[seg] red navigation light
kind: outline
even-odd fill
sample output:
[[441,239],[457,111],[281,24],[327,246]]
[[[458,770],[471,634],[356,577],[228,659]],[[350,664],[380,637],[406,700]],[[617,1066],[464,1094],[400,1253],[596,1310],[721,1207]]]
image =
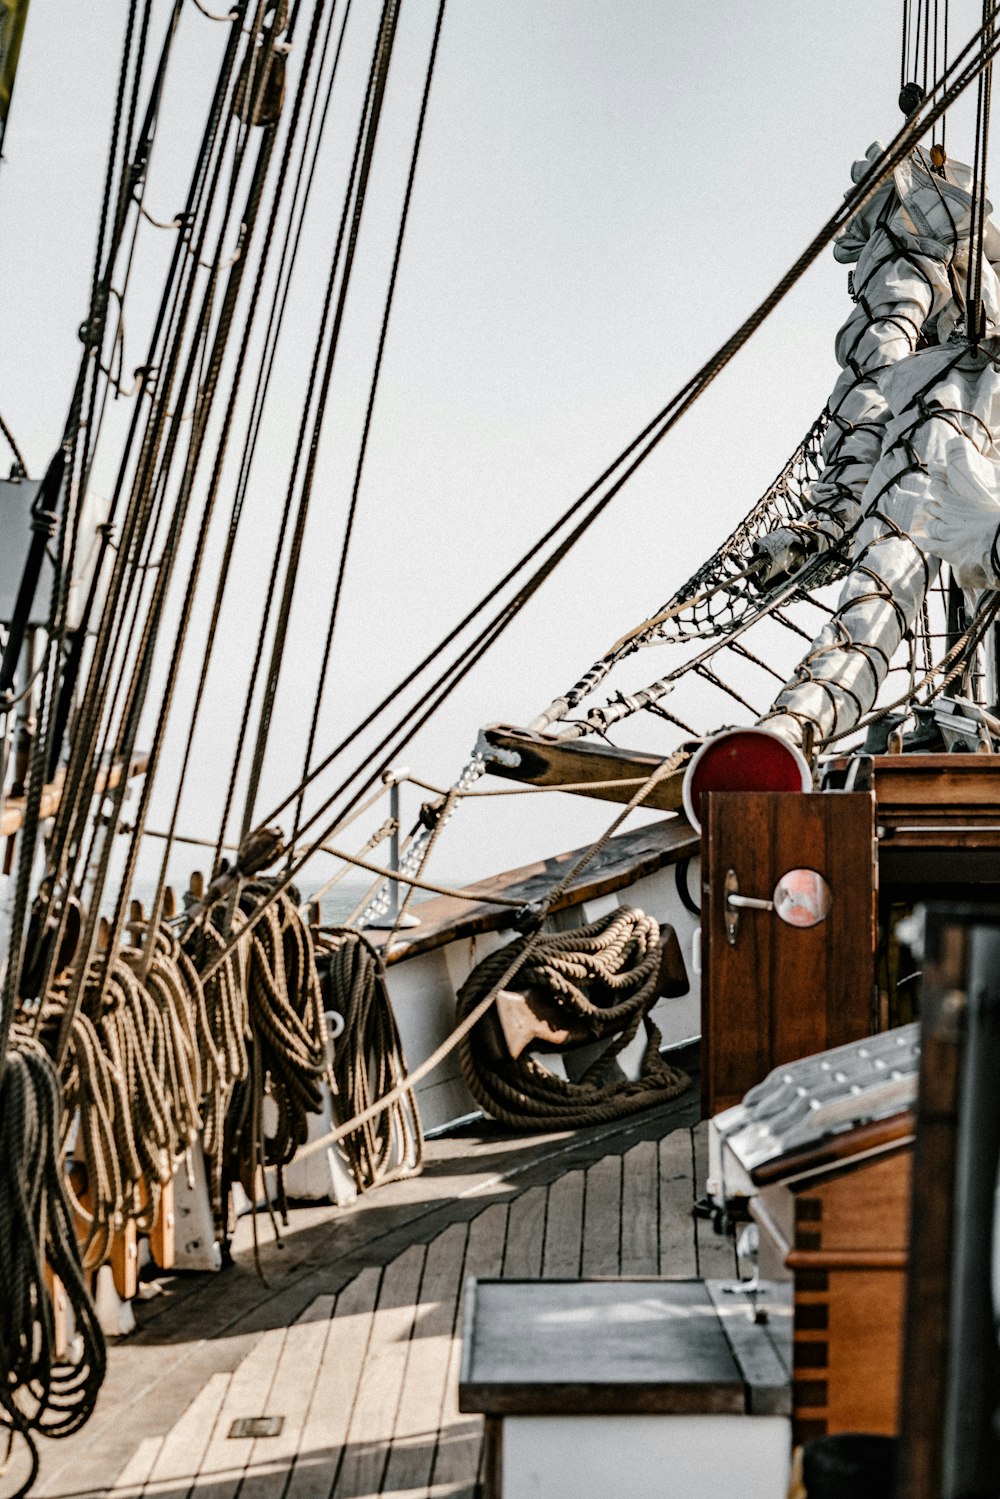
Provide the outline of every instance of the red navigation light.
[[700,807],[702,795],[709,791],[802,792],[812,787],[811,771],[801,751],[765,727],[726,730],[705,742],[690,761],[684,778],[682,794],[684,809],[689,820],[695,828],[701,828]]

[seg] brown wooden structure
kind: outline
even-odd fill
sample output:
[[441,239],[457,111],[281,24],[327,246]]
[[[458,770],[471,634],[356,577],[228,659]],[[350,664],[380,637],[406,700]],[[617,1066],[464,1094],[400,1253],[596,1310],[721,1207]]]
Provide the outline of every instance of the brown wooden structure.
[[898,1429],[901,1336],[906,1283],[913,1117],[908,1113],[832,1136],[819,1145],[769,1162],[752,1175],[761,1190],[749,1209],[761,1232],[760,1268],[764,1277],[790,1277],[794,1288],[792,1409],[795,1442],[848,1430],[892,1434]]
[[[708,1117],[735,1104],[776,1066],[864,1037],[877,1028],[874,997],[875,923],[875,803],[871,793],[839,794],[725,793],[707,795],[702,840],[702,1065],[703,1111]],[[769,900],[781,875],[802,866],[823,874],[833,894],[828,918],[810,929],[789,928],[770,911],[741,911],[737,933],[732,932],[728,895],[734,881],[743,895]]]

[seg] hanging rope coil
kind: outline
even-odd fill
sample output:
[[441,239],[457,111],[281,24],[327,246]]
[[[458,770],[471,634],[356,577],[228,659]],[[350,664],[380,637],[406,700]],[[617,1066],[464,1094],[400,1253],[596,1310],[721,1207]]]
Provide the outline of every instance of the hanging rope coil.
[[[618,1118],[672,1099],[688,1086],[690,1079],[659,1056],[660,1032],[648,1016],[658,996],[661,957],[659,924],[637,909],[621,908],[585,927],[535,938],[532,960],[518,972],[518,985],[543,991],[575,1027],[583,1024],[592,1040],[609,1043],[577,1081],[563,1080],[526,1053],[514,1060],[507,1050],[494,1008],[486,1014],[461,1042],[458,1052],[463,1074],[476,1101],[495,1118],[520,1127],[563,1129],[580,1127]],[[472,973],[458,994],[458,1020],[470,1013],[502,975],[529,938],[523,937],[489,955]],[[622,1076],[614,1061],[636,1036],[642,1024],[647,1038],[640,1076],[634,1082]]]
[[[312,936],[298,909],[298,893],[293,890],[277,897],[247,935],[245,978],[248,1074],[235,1084],[226,1122],[226,1155],[250,1188],[258,1166],[276,1166],[279,1172],[279,1200],[284,1198],[280,1172],[308,1137],[308,1115],[322,1113],[324,1099],[322,1085],[328,1067],[325,1023]],[[265,881],[244,887],[240,906],[246,916],[270,891]],[[270,1100],[270,1119],[265,1116],[265,1100]]]
[[[58,1438],[73,1433],[90,1417],[105,1373],[105,1346],[82,1269],[70,1206],[66,1194],[61,1136],[62,1106],[58,1079],[48,1055],[32,1040],[15,1032],[0,1087],[0,1281],[0,1423],[26,1439],[30,1454],[30,1473],[12,1499],[27,1494],[38,1472],[38,1458],[32,1433]],[[71,1308],[76,1337],[72,1362],[57,1353],[55,1318],[47,1277],[47,1266],[60,1279]]]
[[[193,964],[165,928],[155,932],[145,982],[138,978],[144,959],[139,947],[125,947],[115,958],[103,999],[96,978],[84,989],[84,1002],[73,1019],[61,1072],[64,1107],[63,1136],[76,1125],[75,1154],[85,1169],[85,1181],[73,1195],[76,1215],[85,1228],[84,1262],[91,1270],[107,1259],[113,1234],[130,1217],[146,1232],[156,1220],[162,1187],[172,1179],[177,1158],[193,1145],[202,1126],[203,1058],[215,1059],[202,987]],[[40,1017],[39,1038],[48,1051],[54,1050],[64,1017],[61,1003],[46,1004]]]
[[[344,1029],[334,1048],[334,1113],[338,1124],[355,1117],[404,1081],[407,1069],[380,953],[358,932],[345,933],[326,940],[326,949],[321,958],[330,1005],[343,1017]],[[409,1089],[383,1112],[342,1139],[359,1193],[404,1176],[419,1174],[423,1165],[424,1141],[416,1100]]]

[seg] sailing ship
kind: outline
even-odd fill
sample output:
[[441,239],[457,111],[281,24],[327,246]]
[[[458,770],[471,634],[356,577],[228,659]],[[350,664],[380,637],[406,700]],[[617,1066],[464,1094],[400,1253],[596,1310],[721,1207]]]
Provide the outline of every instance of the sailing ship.
[[[84,346],[60,444],[40,479],[19,458],[0,493],[13,561],[4,583],[4,983],[0,1023],[2,1337],[10,1493],[392,1493],[663,1493],[784,1493],[795,1446],[806,1493],[886,1491],[896,1464],[901,1495],[988,1492],[995,1449],[990,1234],[969,1202],[991,1202],[998,1155],[989,1104],[997,746],[996,342],[1000,304],[986,186],[990,68],[999,40],[991,3],[968,41],[949,47],[947,7],[904,6],[900,129],[855,165],[850,191],[767,299],[583,493],[349,730],[329,738],[322,710],[445,10],[435,8],[329,612],[313,636],[320,662],[301,763],[270,806],[264,798],[328,410],[401,18],[394,0],[367,16],[365,81],[312,349],[301,357],[302,402],[284,495],[277,498],[264,612],[244,621],[247,665],[216,833],[192,838],[182,817],[222,622],[241,603],[234,567],[274,390],[276,361],[352,7],[241,0],[225,13],[178,0],[128,10]],[[833,394],[777,476],[703,565],[524,725],[488,724],[449,785],[400,765],[416,733],[480,661],[796,281],[830,245],[854,269]],[[478,797],[558,794],[608,813],[600,835],[575,850],[457,888],[436,875],[433,857],[460,807]],[[160,221],[145,202],[183,12],[223,38],[181,212]],[[124,318],[142,225],[170,237],[147,347],[128,380]],[[0,118],[5,128],[26,4],[6,0],[0,43]],[[970,168],[948,154],[946,112],[966,90],[979,90]],[[611,731],[634,717],[670,735],[670,751],[617,747]],[[371,884],[334,923],[323,896],[352,871]],[[176,890],[169,873],[194,846],[205,865]],[[400,812],[405,788],[419,792],[420,813],[408,834]],[[141,900],[137,880],[154,848],[157,876]],[[305,890],[320,853],[338,873]],[[659,675],[640,687],[638,669],[655,649]],[[456,1367],[464,1275],[464,1363]]]

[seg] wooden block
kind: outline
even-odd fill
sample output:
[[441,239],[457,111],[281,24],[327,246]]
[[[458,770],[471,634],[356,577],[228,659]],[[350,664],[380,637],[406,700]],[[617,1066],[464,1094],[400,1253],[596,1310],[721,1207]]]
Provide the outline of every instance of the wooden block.
[[585,1043],[592,1039],[591,1031],[581,1022],[574,1024],[567,1023],[565,1010],[542,991],[530,987],[525,991],[499,990],[496,1001],[496,1012],[510,1058],[517,1058],[536,1041],[559,1047]]
[[130,936],[133,946],[141,946],[145,935],[146,921],[144,905],[141,900],[134,898],[129,902],[129,917],[128,924]]
[[[500,752],[499,758],[486,760],[489,773],[535,786],[572,785],[578,794],[619,803],[628,803],[642,784],[662,762],[662,756],[578,740],[560,741],[526,730],[495,724],[484,729],[481,734],[488,746]],[[642,805],[666,811],[677,811],[682,805],[681,789],[685,769],[681,767],[654,785]],[[625,781],[629,784],[609,785],[612,781]]]
[[136,1226],[134,1220],[128,1218],[121,1229],[116,1231],[112,1238],[109,1260],[116,1290],[119,1296],[126,1301],[132,1300],[138,1292],[138,1247]]
[[162,1186],[157,1213],[150,1235],[150,1252],[155,1263],[161,1269],[165,1270],[173,1268],[175,1255],[175,1227],[174,1184],[171,1180]]
[[69,1348],[67,1314],[67,1298],[64,1286],[49,1264],[45,1265],[45,1282],[52,1307],[54,1340],[54,1352],[57,1359],[67,1358]]

